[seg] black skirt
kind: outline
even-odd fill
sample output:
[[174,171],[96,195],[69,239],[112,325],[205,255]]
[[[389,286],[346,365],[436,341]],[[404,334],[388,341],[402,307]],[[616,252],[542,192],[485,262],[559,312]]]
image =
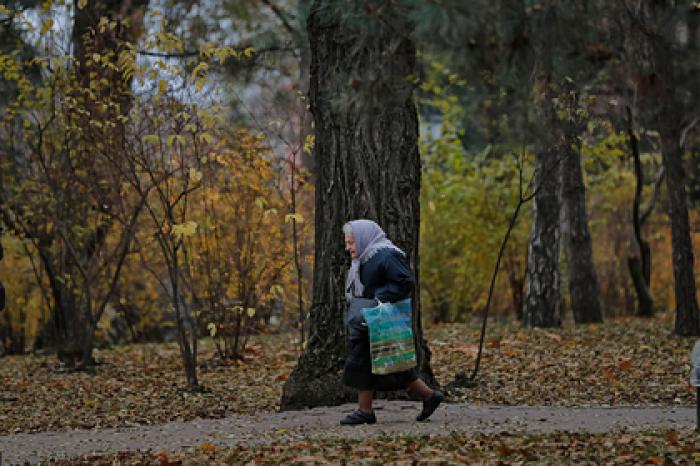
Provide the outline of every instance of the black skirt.
[[354,298],[349,306],[346,317],[347,353],[344,366],[343,383],[350,387],[361,390],[370,390],[368,389],[387,391],[405,389],[407,385],[419,377],[415,368],[400,372],[383,375],[376,375],[371,372],[371,360],[368,327],[361,312],[361,308],[373,307],[377,305],[377,301],[372,299]]

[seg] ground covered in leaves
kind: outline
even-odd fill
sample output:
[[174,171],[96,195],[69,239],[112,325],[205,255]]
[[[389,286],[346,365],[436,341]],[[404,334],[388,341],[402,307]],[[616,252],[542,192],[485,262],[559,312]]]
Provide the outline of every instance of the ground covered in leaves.
[[[482,360],[476,387],[455,390],[450,399],[477,404],[585,406],[695,405],[695,392],[689,383],[691,351],[696,339],[678,337],[672,334],[672,315],[666,314],[650,320],[627,318],[604,324],[565,328],[560,330],[524,329],[516,325],[496,325],[487,330],[486,353]],[[451,325],[432,328],[428,335],[432,356],[432,366],[438,380],[444,384],[454,379],[455,372],[464,371],[470,376],[478,346],[478,328],[467,329]]]
[[[207,391],[195,394],[183,391],[184,379],[176,344],[131,345],[96,352],[101,363],[92,373],[61,372],[52,356],[7,357],[0,360],[0,398],[16,398],[12,401],[0,401],[0,434],[37,431],[153,424],[199,417],[216,418],[236,413],[249,414],[277,409],[283,383],[295,365],[298,353],[291,341],[292,335],[264,335],[248,344],[244,360],[223,365],[212,357],[213,350],[205,344],[200,357],[199,378]],[[488,331],[486,349],[476,387],[455,389],[450,395],[450,401],[480,404],[589,406],[595,405],[694,405],[694,393],[688,383],[689,354],[695,339],[683,339],[671,335],[672,322],[667,315],[650,320],[628,319],[597,325],[551,330],[525,330],[514,324],[492,324]],[[443,386],[453,380],[456,373],[472,370],[478,342],[478,329],[475,325],[451,324],[429,328],[426,334],[432,353],[432,368]]]
[[105,455],[91,455],[55,463],[59,465],[87,464],[104,465],[120,464],[137,465],[231,464],[273,465],[280,464],[378,464],[406,465],[421,464],[497,464],[501,465],[531,463],[544,464],[695,464],[700,462],[700,435],[692,431],[669,430],[631,434],[625,433],[598,435],[574,433],[558,433],[543,435],[522,435],[514,436],[503,433],[490,435],[453,433],[445,436],[388,436],[358,440],[336,438],[308,441],[274,443],[250,448],[239,446],[231,448],[218,448],[210,444],[203,444],[186,452],[170,453],[166,452],[124,453]]

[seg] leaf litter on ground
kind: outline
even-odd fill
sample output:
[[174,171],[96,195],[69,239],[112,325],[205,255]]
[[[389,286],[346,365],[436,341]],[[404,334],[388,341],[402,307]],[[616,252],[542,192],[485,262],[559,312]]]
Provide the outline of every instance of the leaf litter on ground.
[[[81,428],[85,429],[160,423],[198,418],[219,418],[234,414],[252,414],[277,410],[283,384],[296,363],[299,353],[292,340],[296,335],[259,335],[251,340],[242,362],[222,364],[213,358],[213,348],[203,340],[199,359],[199,379],[206,389],[202,394],[184,391],[184,378],[177,345],[173,343],[129,345],[96,352],[101,364],[96,366],[93,373],[58,371],[55,356],[13,356],[0,359],[0,397],[17,399],[0,403],[0,434]],[[610,406],[629,405],[662,406],[695,404],[694,390],[689,386],[689,354],[694,340],[671,335],[672,322],[667,314],[648,320],[629,318],[612,320],[603,324],[557,329],[524,329],[516,323],[497,323],[489,327],[480,373],[475,387],[452,390],[447,400],[472,404],[511,405]],[[478,324],[445,324],[429,328],[425,335],[432,352],[431,365],[440,384],[445,385],[459,372],[471,373],[476,353],[479,333]]]
[[506,465],[535,464],[657,464],[697,464],[700,460],[700,434],[694,431],[661,430],[635,433],[593,434],[563,432],[536,435],[499,433],[487,434],[448,433],[440,436],[415,435],[384,436],[361,439],[336,438],[308,439],[293,441],[279,441],[254,447],[234,446],[223,448],[204,448],[200,446],[179,452],[126,452],[103,455],[87,455],[77,458],[55,461],[54,465],[155,465],[200,464],[290,465],[327,464],[413,465],[418,464],[483,464]]

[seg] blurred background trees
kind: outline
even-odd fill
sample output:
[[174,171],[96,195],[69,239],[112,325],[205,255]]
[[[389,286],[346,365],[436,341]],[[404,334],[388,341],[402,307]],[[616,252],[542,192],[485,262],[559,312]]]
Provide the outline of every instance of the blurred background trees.
[[[113,2],[91,1],[11,1],[0,6],[0,191],[3,252],[0,277],[7,291],[6,309],[0,312],[0,352],[55,351],[66,368],[81,368],[93,364],[92,349],[99,345],[173,339],[179,343],[189,386],[196,389],[197,339],[212,338],[218,359],[236,361],[253,331],[294,331],[300,347],[308,337],[312,294],[314,239],[322,233],[314,223],[315,142],[332,129],[311,125],[308,94],[311,65],[308,0]],[[517,224],[506,250],[493,301],[494,316],[536,326],[594,322],[623,315],[650,315],[660,310],[674,310],[676,334],[699,334],[696,281],[700,193],[699,4],[693,1],[609,2],[590,0],[569,4],[529,0],[461,1],[403,0],[395,20],[411,25],[393,33],[416,43],[417,59],[399,78],[410,85],[419,118],[421,175],[419,243],[421,307],[425,322],[466,321],[483,310],[492,266],[518,192],[518,173],[511,154],[522,154],[527,176],[536,172],[538,195]],[[369,109],[384,105],[377,92],[398,76],[379,73],[364,81],[334,77],[336,89],[347,89]],[[363,1],[364,14],[380,16],[392,1]],[[371,28],[359,28],[348,41],[370,41]],[[343,272],[346,258],[336,253],[333,271]]]

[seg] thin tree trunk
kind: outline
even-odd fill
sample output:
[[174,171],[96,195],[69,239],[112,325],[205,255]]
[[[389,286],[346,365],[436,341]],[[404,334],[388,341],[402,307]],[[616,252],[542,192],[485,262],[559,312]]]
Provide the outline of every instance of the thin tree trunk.
[[628,259],[628,266],[638,300],[637,309],[637,314],[642,317],[651,317],[654,312],[654,304],[649,290],[651,274],[651,250],[648,242],[644,240],[641,229],[643,221],[640,215],[640,210],[643,182],[643,175],[639,150],[638,141],[633,129],[632,110],[628,106],[627,110],[628,118],[628,135],[631,154],[633,159],[636,183],[635,188],[635,195],[633,203],[633,226],[635,246],[635,252]]
[[[6,298],[5,293],[5,289],[1,281],[0,284],[0,311],[1,311],[5,308]],[[0,260],[1,262],[4,256],[4,253],[1,242],[0,245]],[[2,235],[2,228],[0,228],[0,238]],[[0,176],[0,181],[3,178]],[[0,171],[1,176],[2,172]],[[0,166],[0,170],[2,169]]]
[[[415,71],[415,47],[409,37],[411,30],[393,4],[385,3],[380,11],[344,5],[345,21],[332,0],[314,0],[308,22],[308,34],[311,45],[310,101],[316,133],[313,159],[316,163],[315,254],[313,291],[308,344],[296,367],[284,386],[281,404],[283,409],[336,404],[354,400],[355,392],[342,385],[340,378],[345,356],[344,314],[346,309],[344,281],[349,261],[343,247],[342,225],[351,219],[368,218],[376,220],[396,244],[406,251],[416,279],[419,275],[418,253],[420,166],[417,113],[412,99],[412,85],[406,78]],[[430,354],[422,335],[419,290],[416,286],[413,301],[419,372],[427,383],[435,384],[429,362]]]
[[[173,296],[172,297],[175,310],[176,320],[178,332],[178,341],[183,361],[189,391],[196,391],[200,389],[197,377],[196,368],[196,361],[194,352],[197,348],[193,348],[187,335],[186,323],[191,325],[191,322],[187,321],[184,315],[186,311],[184,303],[181,296],[180,283],[179,257],[179,247],[175,246],[171,252],[173,260],[169,270]],[[189,330],[193,332],[194,328]]]

